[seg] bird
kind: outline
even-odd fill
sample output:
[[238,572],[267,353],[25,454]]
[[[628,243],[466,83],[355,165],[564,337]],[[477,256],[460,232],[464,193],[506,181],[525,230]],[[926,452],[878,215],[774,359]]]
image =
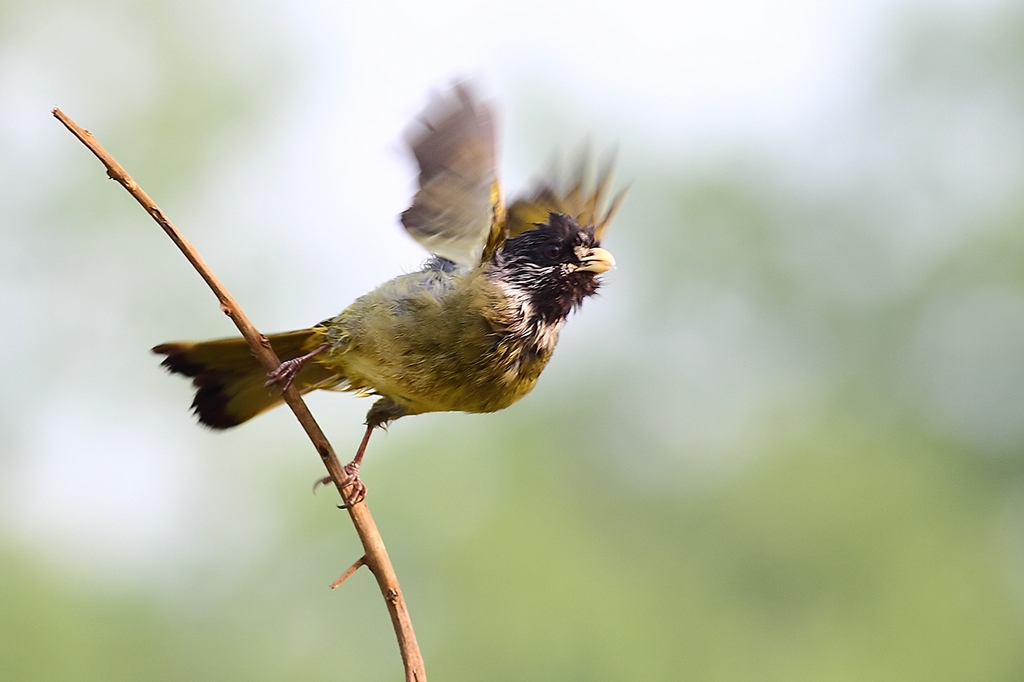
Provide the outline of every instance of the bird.
[[613,255],[600,245],[603,235],[624,200],[625,189],[612,195],[614,162],[609,161],[594,178],[588,155],[567,183],[553,176],[537,181],[532,189],[506,206],[498,177],[495,110],[469,83],[460,83],[432,95],[423,112],[408,126],[404,137],[418,168],[418,189],[400,220],[406,231],[431,254],[421,270],[397,276],[357,299],[337,315],[308,328],[267,336],[282,365],[268,375],[241,337],[198,342],[170,342],[153,347],[168,371],[191,378],[196,392],[191,406],[200,423],[217,430],[234,427],[282,402],[281,391],[292,385],[302,394],[321,389],[378,397],[366,415],[364,436],[352,461],[345,466],[346,507],[362,502],[367,491],[358,474],[371,433],[402,417],[433,412],[490,413],[511,406],[531,391],[551,357],[566,318],[600,288],[599,276],[615,267]]

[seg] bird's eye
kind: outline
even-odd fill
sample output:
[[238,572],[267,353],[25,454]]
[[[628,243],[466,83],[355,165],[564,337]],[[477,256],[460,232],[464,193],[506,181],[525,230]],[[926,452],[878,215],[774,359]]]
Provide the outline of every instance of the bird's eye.
[[548,259],[553,261],[558,258],[561,252],[561,248],[559,244],[555,243],[548,243],[544,248],[544,254]]

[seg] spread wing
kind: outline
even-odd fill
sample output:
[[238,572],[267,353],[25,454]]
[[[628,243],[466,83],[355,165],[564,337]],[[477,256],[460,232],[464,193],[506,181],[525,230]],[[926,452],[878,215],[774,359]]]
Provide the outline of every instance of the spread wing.
[[490,256],[505,237],[504,213],[496,171],[495,120],[491,107],[480,101],[468,86],[460,83],[446,93],[435,96],[419,119],[410,126],[406,138],[419,166],[419,188],[410,207],[401,216],[402,223],[411,236],[431,253],[463,265],[474,266]]
[[595,177],[589,149],[582,153],[575,170],[570,176],[567,183],[560,180],[558,171],[552,171],[547,178],[537,183],[532,193],[513,202],[507,211],[506,230],[508,237],[514,237],[533,228],[538,224],[547,222],[550,213],[559,213],[572,216],[581,226],[595,226],[595,237],[599,241],[624,200],[626,193],[625,188],[610,198],[610,194],[614,181],[615,155],[610,156]]

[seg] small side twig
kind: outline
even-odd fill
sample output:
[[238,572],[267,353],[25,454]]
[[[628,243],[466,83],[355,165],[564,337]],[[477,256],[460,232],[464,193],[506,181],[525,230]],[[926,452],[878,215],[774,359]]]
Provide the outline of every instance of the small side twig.
[[330,589],[335,589],[342,584],[361,567],[365,565],[366,559],[364,555],[357,560],[337,579],[330,585]]
[[[235,300],[220,282],[195,249],[180,233],[174,225],[113,157],[99,144],[88,130],[83,129],[57,108],[52,114],[106,166],[108,176],[121,184],[144,208],[178,247],[218,298],[222,311],[231,318],[257,358],[270,373],[281,364],[266,337],[254,327]],[[356,503],[348,511],[366,553],[338,580],[337,585],[365,564],[375,576],[392,620],[405,668],[407,682],[426,682],[424,663],[416,640],[411,621],[398,581],[381,536],[365,503]],[[348,490],[339,483],[347,478],[333,449],[296,389],[291,385],[283,391],[283,397],[310,438],[343,499],[347,499]]]

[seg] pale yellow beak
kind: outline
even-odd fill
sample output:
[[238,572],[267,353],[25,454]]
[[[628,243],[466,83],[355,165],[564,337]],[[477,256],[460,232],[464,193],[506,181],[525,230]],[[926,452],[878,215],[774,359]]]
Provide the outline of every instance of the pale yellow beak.
[[583,264],[578,269],[582,271],[588,271],[596,273],[603,273],[615,267],[615,260],[611,253],[603,248],[596,247],[589,250],[586,255],[581,258]]

